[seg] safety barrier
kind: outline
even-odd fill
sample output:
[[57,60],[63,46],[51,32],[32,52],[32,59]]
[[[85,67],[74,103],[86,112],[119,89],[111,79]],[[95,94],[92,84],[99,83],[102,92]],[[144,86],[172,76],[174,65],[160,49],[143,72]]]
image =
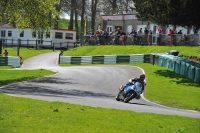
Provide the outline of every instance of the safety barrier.
[[0,57],[0,66],[11,66],[15,68],[21,67],[20,66],[20,58],[18,57],[9,56],[7,57]]
[[112,55],[96,56],[60,56],[60,63],[63,64],[109,64],[126,63],[150,63],[150,54],[136,54],[132,55]]
[[150,56],[151,60],[150,58],[151,64],[152,64],[163,67],[167,68],[173,71],[178,74],[185,76],[194,81],[200,84],[200,64],[190,61],[184,58],[171,55],[155,53],[152,53]]

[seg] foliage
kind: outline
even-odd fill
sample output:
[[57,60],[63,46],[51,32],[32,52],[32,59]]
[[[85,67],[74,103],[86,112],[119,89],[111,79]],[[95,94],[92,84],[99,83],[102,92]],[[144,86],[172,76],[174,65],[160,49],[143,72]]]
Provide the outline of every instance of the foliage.
[[34,29],[49,29],[54,18],[59,15],[54,8],[57,2],[57,0],[13,0],[1,0],[0,3],[1,9],[0,13],[1,12],[0,18],[3,22],[3,19],[6,19],[10,25],[13,25],[19,28],[23,28],[28,27]]
[[135,2],[136,11],[138,12],[137,17],[140,19],[138,20],[146,21],[150,21],[158,24],[165,25],[184,26],[182,27],[189,26],[193,26],[198,29],[199,27],[200,29],[200,23],[198,22],[200,19],[200,7],[199,9],[200,1],[198,0],[164,0],[166,1],[160,0],[133,0],[133,2]]

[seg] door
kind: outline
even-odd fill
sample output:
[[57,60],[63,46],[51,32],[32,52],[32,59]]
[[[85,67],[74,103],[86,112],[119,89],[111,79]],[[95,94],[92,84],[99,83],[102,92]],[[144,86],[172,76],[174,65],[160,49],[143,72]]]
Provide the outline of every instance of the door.
[[108,25],[106,29],[106,30],[109,34],[110,36],[110,34],[113,30],[113,26],[109,25]]

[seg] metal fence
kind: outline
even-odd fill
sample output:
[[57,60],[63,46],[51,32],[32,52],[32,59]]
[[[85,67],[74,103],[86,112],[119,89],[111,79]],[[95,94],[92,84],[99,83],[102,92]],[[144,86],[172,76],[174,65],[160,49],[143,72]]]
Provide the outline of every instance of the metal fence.
[[2,45],[4,48],[9,47],[17,47],[34,48],[36,49],[43,48],[56,50],[55,49],[67,50],[65,49],[73,48],[77,47],[77,43],[75,42],[65,42],[55,43],[51,40],[52,41],[42,40],[31,40],[27,39],[27,40],[18,39],[14,39],[0,38],[1,42],[2,40]]
[[200,45],[200,38],[199,34],[190,34],[186,35],[186,37],[184,40],[184,35],[180,34],[175,34],[171,35],[163,34],[157,35],[159,34],[155,34],[151,35],[141,36],[133,35],[129,35],[119,36],[115,35],[111,36],[102,36],[98,37],[91,35],[82,36],[81,41],[81,45],[107,45],[111,44],[118,45],[165,45],[163,46],[172,45],[176,46],[183,45],[196,46]]

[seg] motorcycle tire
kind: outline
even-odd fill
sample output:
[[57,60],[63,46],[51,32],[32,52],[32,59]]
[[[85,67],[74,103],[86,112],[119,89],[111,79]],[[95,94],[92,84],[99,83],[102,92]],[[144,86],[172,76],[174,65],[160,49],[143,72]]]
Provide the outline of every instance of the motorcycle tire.
[[124,102],[127,103],[135,97],[137,96],[136,92],[132,91],[131,91],[127,94],[126,95],[124,99]]
[[117,96],[116,97],[116,101],[120,101],[124,99],[122,98],[123,96],[123,90],[120,90]]

